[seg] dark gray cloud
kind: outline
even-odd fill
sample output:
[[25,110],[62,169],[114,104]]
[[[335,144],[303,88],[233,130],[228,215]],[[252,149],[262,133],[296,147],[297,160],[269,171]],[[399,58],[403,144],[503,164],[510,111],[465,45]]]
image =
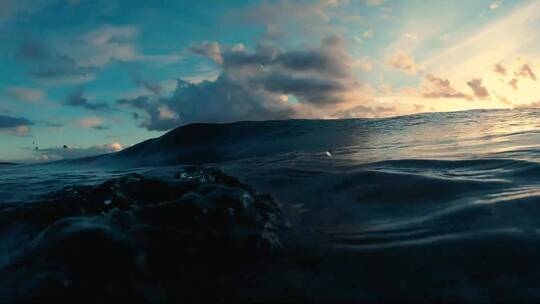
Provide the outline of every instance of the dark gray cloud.
[[101,125],[97,126],[91,127],[92,129],[100,131],[107,130],[111,129],[109,128],[111,127]]
[[21,127],[33,125],[33,122],[29,121],[28,119],[22,118],[13,117],[2,115],[0,115],[0,129],[5,129]]
[[137,120],[141,120],[140,126],[150,130],[168,130],[178,126],[182,123],[175,115],[163,115],[164,111],[169,111],[166,113],[173,113],[166,107],[167,99],[164,99],[156,101],[150,96],[143,96],[132,99],[121,99],[117,101],[117,105],[128,107],[139,111],[143,114],[136,112],[132,113],[133,118]]
[[120,99],[117,104],[139,110],[141,114],[135,113],[133,117],[142,119],[141,126],[150,130],[167,130],[183,124],[194,122],[224,122],[244,120],[281,119],[290,117],[294,114],[294,110],[277,100],[273,100],[274,95],[261,92],[256,92],[244,87],[222,75],[214,81],[205,81],[196,85],[178,79],[178,87],[172,97],[156,99],[150,96],[144,96],[133,99]]
[[312,71],[336,77],[347,77],[349,72],[348,68],[341,60],[337,60],[333,55],[325,52],[311,51],[299,51],[282,54],[277,57],[275,63],[279,64],[284,68],[297,71]]
[[76,90],[67,96],[64,102],[64,105],[83,108],[90,110],[97,111],[111,111],[110,107],[105,103],[101,102],[95,102],[91,103],[84,95],[84,91],[83,91],[82,87]]
[[31,70],[29,74],[36,79],[45,81],[52,80],[61,80],[70,83],[74,83],[85,82],[86,79],[90,80],[93,74],[98,68],[90,66],[80,66],[75,59],[66,54],[64,54],[47,45],[34,41],[26,41],[21,46],[17,57],[24,62],[28,64]]
[[332,104],[344,101],[341,95],[342,92],[347,90],[347,86],[343,83],[337,80],[317,77],[310,77],[294,76],[287,74],[275,73],[267,76],[263,79],[260,80],[265,89],[271,92],[285,94],[291,94],[301,98],[301,100],[314,104]]
[[271,71],[284,74],[289,73],[305,73],[312,77],[316,75],[339,79],[350,78],[352,71],[353,61],[347,52],[344,40],[338,36],[330,36],[322,39],[321,43],[319,48],[315,49],[284,51],[269,44],[260,44],[253,53],[247,52],[242,45],[237,45],[221,53],[222,63],[222,67],[228,71],[241,68],[246,69],[252,68],[255,72],[259,69],[265,72]]
[[259,45],[254,53],[248,53],[242,48],[225,51],[221,56],[223,61],[222,64],[225,69],[244,68],[261,68],[266,70],[270,69],[281,73],[292,72],[300,73],[301,72],[310,73],[338,78],[345,78],[350,76],[351,60],[345,50],[344,42],[339,37],[333,37],[322,40],[321,48],[316,50],[305,50],[284,52],[270,45]]
[[96,73],[102,70],[105,66],[117,62],[150,61],[168,63],[180,60],[180,55],[146,55],[139,53],[136,47],[136,39],[139,31],[133,26],[119,26],[103,25],[91,31],[75,35],[71,35],[55,40],[54,44],[46,44],[37,39],[27,39],[21,44],[17,58],[27,64],[30,70],[30,75],[39,80],[58,84],[81,83],[92,81],[96,78]]
[[20,136],[24,136],[28,135],[30,131],[29,126],[34,125],[34,122],[30,121],[25,118],[13,117],[4,115],[0,115],[0,133],[11,135]]
[[[222,122],[244,120],[282,119],[301,116],[311,110],[335,108],[340,105],[351,101],[351,96],[361,88],[353,72],[354,61],[347,52],[344,41],[339,36],[331,36],[322,40],[319,48],[290,51],[286,51],[269,44],[260,44],[252,53],[240,44],[229,47],[224,47],[214,42],[205,42],[194,45],[190,48],[192,52],[207,57],[220,65],[222,71],[217,79],[195,84],[180,80],[172,96],[164,97],[148,95],[136,98],[119,100],[118,105],[135,109],[134,118],[141,120],[141,126],[151,130],[166,130],[182,124],[194,122]],[[295,101],[289,102],[288,96],[293,96]]]

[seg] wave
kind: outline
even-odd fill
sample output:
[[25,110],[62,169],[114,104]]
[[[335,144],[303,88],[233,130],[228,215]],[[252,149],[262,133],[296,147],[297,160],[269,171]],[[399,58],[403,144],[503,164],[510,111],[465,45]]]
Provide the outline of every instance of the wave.
[[[301,120],[188,125],[116,153],[78,160],[64,161],[41,166],[2,166],[0,176],[0,202],[11,204],[18,202],[30,203],[41,195],[71,185],[96,185],[108,179],[131,173],[167,178],[189,164],[203,164],[216,167],[263,192],[268,192],[280,202],[293,227],[283,240],[292,251],[305,253],[292,271],[304,282],[310,282],[315,286],[331,286],[331,295],[340,295],[349,300],[373,300],[388,299],[384,295],[399,294],[408,299],[443,299],[447,300],[540,299],[540,293],[531,294],[525,286],[539,283],[531,276],[539,271],[536,263],[540,239],[540,141],[535,120],[538,111],[523,112],[507,111],[471,111],[467,112],[425,114],[394,118],[355,120]],[[287,282],[287,276],[273,275],[273,282]],[[336,301],[336,297],[326,297],[320,290],[320,300]],[[501,290],[505,293],[499,298],[492,296],[492,290]],[[333,283],[335,273],[339,273],[339,283]]]

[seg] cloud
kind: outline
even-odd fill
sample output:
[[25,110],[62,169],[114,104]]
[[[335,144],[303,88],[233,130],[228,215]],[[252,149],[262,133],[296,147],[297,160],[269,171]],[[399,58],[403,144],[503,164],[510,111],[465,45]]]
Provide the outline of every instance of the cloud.
[[90,103],[84,94],[82,87],[79,88],[67,96],[64,102],[64,105],[75,107],[78,107],[90,110],[97,111],[108,111],[110,110],[109,106],[105,103]]
[[426,98],[454,98],[461,99],[472,100],[472,96],[458,91],[454,89],[451,85],[449,80],[440,78],[435,76],[431,74],[426,74],[424,81],[424,86],[422,96]]
[[216,42],[208,42],[206,41],[201,43],[192,45],[189,49],[194,53],[205,56],[212,59],[212,60],[218,64],[222,64],[223,62],[223,58],[221,52],[220,45]]
[[502,1],[496,1],[492,2],[489,6],[489,7],[491,10],[495,10],[499,8],[502,3]]
[[[168,101],[167,100],[159,101],[154,101],[148,95],[130,99],[121,99],[117,101],[119,105],[134,109],[140,112],[133,112],[133,116],[135,119],[142,120],[140,126],[149,130],[168,130],[176,127],[181,124],[181,120],[168,117],[161,116],[160,107],[163,112],[163,103]],[[138,113],[142,112],[142,114]]]
[[484,99],[488,97],[489,97],[489,93],[485,86],[482,85],[482,79],[478,78],[475,78],[470,81],[466,83],[472,90],[475,96],[479,99]]
[[371,28],[370,30],[367,30],[363,32],[362,36],[365,38],[372,38],[374,36],[374,32]]
[[79,65],[83,67],[102,67],[114,61],[126,62],[138,60],[141,56],[136,49],[134,43],[138,33],[137,29],[133,26],[117,26],[105,25],[84,34],[80,39],[76,39],[75,43],[70,43],[64,46],[66,51],[75,61]]
[[304,102],[312,104],[323,105],[336,104],[343,101],[341,94],[341,92],[348,90],[345,84],[335,80],[330,79],[295,76],[279,73],[273,73],[261,79],[261,83],[266,91],[274,93],[285,94],[291,94],[300,98]]
[[5,88],[4,92],[6,95],[21,101],[30,102],[38,102],[42,100],[44,96],[44,95],[43,91],[27,87],[11,86],[9,86]]
[[316,112],[331,116],[338,109],[363,101],[363,93],[354,73],[355,62],[347,52],[343,39],[337,36],[330,36],[321,40],[320,47],[300,50],[285,51],[269,44],[261,44],[253,51],[249,51],[242,45],[225,47],[213,42],[207,42],[190,47],[192,52],[207,57],[220,65],[222,72],[215,80],[208,80],[197,83],[190,83],[184,80],[178,80],[176,90],[171,97],[141,96],[134,98],[117,100],[118,105],[136,110],[134,117],[141,120],[141,126],[151,130],[166,130],[182,124],[194,122],[220,122],[244,120],[283,119],[285,118],[309,116]]
[[29,126],[33,125],[34,123],[25,118],[21,118],[2,115],[0,115],[0,132],[12,135],[16,135],[20,136],[28,134],[30,130]]
[[503,96],[497,96],[498,100],[502,103],[506,105],[511,105],[514,103],[510,101],[507,97]]
[[19,118],[2,115],[0,115],[0,129],[8,128],[12,128],[22,126],[28,126],[34,124],[28,120],[24,118]]
[[513,107],[516,109],[531,109],[540,108],[540,100],[531,103],[522,105],[517,105]]
[[494,68],[494,72],[495,72],[503,76],[506,76],[507,74],[506,68],[501,65],[502,64],[496,63],[498,64],[495,64]]
[[53,161],[65,159],[73,159],[93,156],[121,151],[124,147],[123,145],[117,142],[112,142],[114,143],[97,145],[86,148],[75,146],[66,145],[66,148],[62,147],[48,148],[44,149],[34,150],[33,151],[35,155],[35,160],[40,161]]
[[291,116],[295,113],[290,107],[283,103],[275,96],[259,90],[252,90],[243,86],[243,84],[230,79],[223,75],[214,81],[207,81],[197,84],[192,84],[182,80],[178,80],[178,86],[172,97],[155,99],[149,96],[145,96],[132,99],[123,99],[118,101],[119,105],[130,107],[143,113],[141,118],[138,113],[134,117],[142,119],[141,126],[150,130],[167,130],[183,124],[194,122],[223,122],[245,120],[283,119]]
[[88,117],[77,120],[74,122],[76,126],[84,128],[90,128],[98,130],[102,130],[107,129],[105,128],[103,119],[99,117]]
[[413,75],[417,73],[418,71],[418,66],[412,57],[411,57],[405,52],[401,50],[397,50],[392,56],[389,61],[389,64],[396,69],[401,70],[408,74]]
[[524,64],[520,69],[520,70],[515,72],[515,75],[516,77],[529,78],[534,81],[536,81],[537,78],[535,73],[532,70],[528,64]]
[[87,67],[79,65],[75,59],[66,54],[57,52],[55,49],[35,41],[27,41],[20,46],[18,58],[29,65],[32,69],[30,73],[31,76],[41,81],[51,83],[63,83],[70,84],[86,82],[93,80],[96,76],[92,74],[98,70],[94,67]]
[[74,84],[92,81],[96,78],[96,74],[105,67],[115,62],[152,61],[169,63],[180,59],[182,57],[175,55],[148,55],[142,54],[136,49],[137,28],[133,26],[121,26],[103,25],[91,31],[74,36],[70,35],[57,40],[53,45],[34,40],[27,40],[20,46],[18,58],[27,63],[31,69],[30,75],[43,82],[54,84]]
[[513,89],[517,91],[518,89],[517,82],[518,84],[518,79],[514,78],[512,80],[508,82],[508,85],[513,88]]

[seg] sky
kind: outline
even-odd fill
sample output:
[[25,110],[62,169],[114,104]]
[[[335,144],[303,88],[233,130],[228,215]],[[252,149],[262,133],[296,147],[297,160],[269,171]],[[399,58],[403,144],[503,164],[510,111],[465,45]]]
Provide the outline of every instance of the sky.
[[86,156],[117,151],[146,139],[159,136],[176,127],[195,122],[224,122],[268,119],[382,117],[437,111],[540,107],[540,88],[537,74],[540,63],[540,1],[496,0],[399,1],[383,0],[260,1],[82,0],[0,0],[0,161],[46,161]]

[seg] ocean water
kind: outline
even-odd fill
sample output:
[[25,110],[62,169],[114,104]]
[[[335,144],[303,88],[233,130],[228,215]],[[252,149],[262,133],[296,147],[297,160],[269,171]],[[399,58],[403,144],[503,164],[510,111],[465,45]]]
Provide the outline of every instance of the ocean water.
[[[304,120],[244,123],[220,126],[191,126],[114,155],[53,164],[4,166],[0,168],[0,203],[30,204],[46,193],[71,185],[93,184],[131,172],[168,177],[185,164],[196,163],[218,167],[262,192],[269,192],[281,203],[292,224],[284,242],[299,258],[293,265],[269,274],[258,283],[273,280],[271,291],[290,290],[311,301],[386,300],[405,299],[419,301],[444,300],[501,301],[516,300],[540,300],[540,124],[540,110],[477,110],[464,112],[430,113],[384,119]],[[5,244],[0,251],[14,250]]]

